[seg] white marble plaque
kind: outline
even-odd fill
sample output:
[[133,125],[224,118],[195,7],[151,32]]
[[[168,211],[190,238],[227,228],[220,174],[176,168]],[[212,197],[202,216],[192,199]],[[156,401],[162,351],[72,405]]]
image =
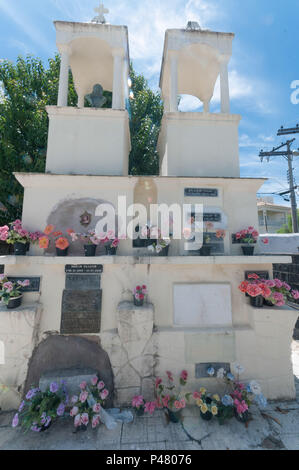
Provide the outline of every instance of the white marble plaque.
[[231,288],[230,284],[174,284],[174,324],[178,326],[213,327],[218,326],[232,326]]

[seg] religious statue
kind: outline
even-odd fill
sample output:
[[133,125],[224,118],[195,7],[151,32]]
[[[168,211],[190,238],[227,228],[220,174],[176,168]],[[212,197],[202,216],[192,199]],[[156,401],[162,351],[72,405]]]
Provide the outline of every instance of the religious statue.
[[91,106],[91,107],[98,108],[102,108],[106,102],[107,101],[105,97],[103,95],[103,88],[100,84],[96,84],[93,88],[93,92],[91,94],[87,94],[85,97],[88,102]]

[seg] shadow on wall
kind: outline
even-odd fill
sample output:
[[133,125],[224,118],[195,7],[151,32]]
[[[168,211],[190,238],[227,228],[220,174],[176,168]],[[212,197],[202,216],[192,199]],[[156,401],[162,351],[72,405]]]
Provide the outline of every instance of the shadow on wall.
[[32,387],[37,387],[41,376],[46,372],[54,371],[63,369],[82,368],[92,369],[98,372],[100,379],[103,380],[109,392],[110,401],[107,398],[107,408],[111,407],[113,404],[114,382],[112,369],[108,355],[100,346],[100,341],[98,337],[90,337],[89,339],[77,336],[69,336],[53,335],[41,342],[34,351],[30,360],[25,385],[24,395]]

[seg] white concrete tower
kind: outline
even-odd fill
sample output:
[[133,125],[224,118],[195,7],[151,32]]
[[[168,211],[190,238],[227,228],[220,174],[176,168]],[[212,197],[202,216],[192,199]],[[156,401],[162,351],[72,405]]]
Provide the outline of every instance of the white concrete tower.
[[[129,52],[127,26],[107,25],[103,14],[109,12],[101,5],[96,11],[100,14],[89,23],[79,23],[59,21],[55,22],[57,37],[57,46],[61,56],[61,65],[57,106],[50,106],[46,108],[50,119],[46,171],[50,173],[59,174],[124,175],[128,175],[128,157],[130,149],[129,116],[126,108],[128,100]],[[85,96],[93,92],[93,87],[98,83],[106,90],[112,92],[112,109],[94,108],[84,107]],[[69,69],[71,69],[78,98],[78,107],[68,107],[68,91]]]
[[[235,34],[214,32],[207,30],[202,30],[198,26],[193,29],[172,29],[166,31],[162,66],[160,80],[160,86],[164,103],[164,114],[158,146],[160,158],[162,176],[187,176],[236,177],[240,176],[238,149],[238,126],[241,116],[230,114],[230,103],[228,73],[228,65],[232,52],[232,41]],[[183,94],[193,95],[201,100],[203,104],[203,112],[185,113],[178,110],[179,95]],[[210,113],[210,102],[213,97],[216,81],[220,75],[221,105],[221,113]]]

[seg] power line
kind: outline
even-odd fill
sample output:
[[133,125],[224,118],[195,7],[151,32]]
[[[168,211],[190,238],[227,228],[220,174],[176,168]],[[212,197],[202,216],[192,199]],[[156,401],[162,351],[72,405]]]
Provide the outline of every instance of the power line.
[[[295,152],[291,150],[291,146],[296,139],[294,138],[285,142],[284,142],[279,146],[275,148],[268,152],[261,151],[259,155],[262,163],[265,157],[269,163],[271,157],[282,157],[286,159],[288,163],[288,168],[287,177],[289,185],[289,190],[287,191],[281,192],[278,194],[286,200],[289,200],[286,195],[290,194],[291,203],[292,211],[292,217],[293,229],[294,233],[299,233],[298,223],[297,206],[296,195],[295,191],[297,187],[294,176],[293,169],[293,160],[295,156],[299,156],[299,152]],[[287,135],[299,133],[299,124],[294,128],[288,128],[286,129],[282,127],[278,130],[277,135]],[[286,148],[286,150],[282,149]]]

